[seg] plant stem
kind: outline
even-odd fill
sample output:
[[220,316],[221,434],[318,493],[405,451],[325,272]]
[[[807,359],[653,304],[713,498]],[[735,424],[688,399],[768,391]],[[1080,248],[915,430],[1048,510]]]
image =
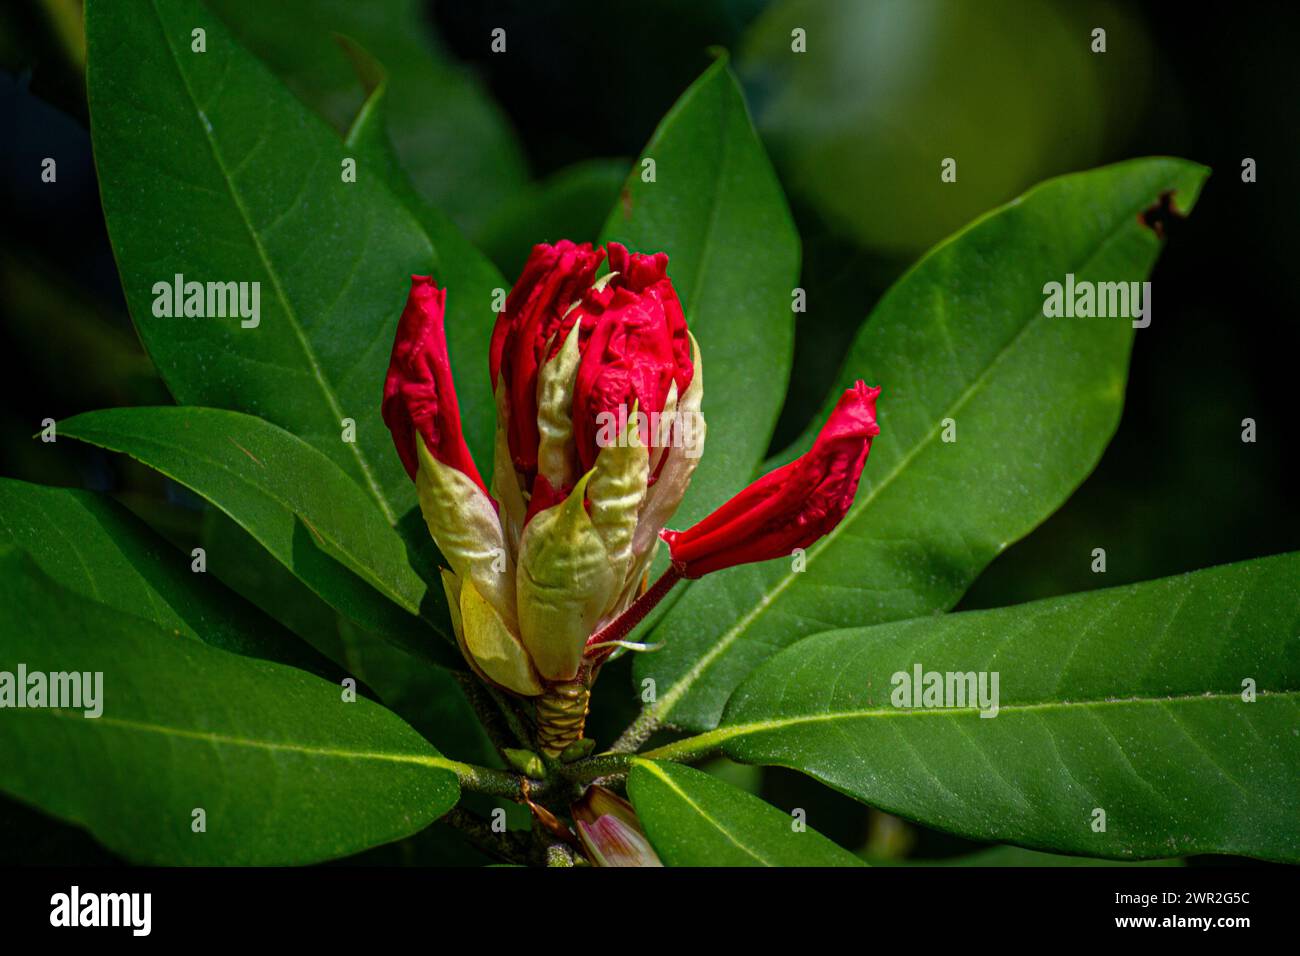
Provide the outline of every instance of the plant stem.
[[545,692],[535,699],[535,710],[537,750],[548,763],[548,767],[558,766],[558,756],[569,746],[582,738],[590,701],[592,676],[590,667],[584,661],[574,681],[548,682]]
[[682,739],[639,755],[622,752],[609,751],[561,767],[560,774],[564,780],[577,784],[584,784],[603,777],[627,774],[638,759],[654,759],[688,763],[697,761],[718,753],[723,741],[734,734],[729,728],[721,729]]
[[605,753],[562,766],[560,772],[565,779],[572,783],[579,784],[587,783],[602,777],[624,774],[630,770],[634,759],[632,755],[625,754]]
[[486,684],[471,672],[452,672],[488,736],[503,759],[505,748],[517,745],[531,750],[536,748],[533,739],[509,697],[497,689]]
[[[523,792],[520,775],[505,771],[486,768],[450,760],[441,760],[438,765],[454,772],[463,788],[474,792],[506,797],[522,802]],[[550,781],[529,781],[529,790],[533,795],[546,793],[550,787]]]
[[[681,570],[674,565],[670,566],[657,581],[621,615],[589,640],[588,646],[623,639],[667,594],[682,575]],[[634,752],[645,743],[659,726],[653,703],[645,707],[634,721],[620,736],[611,748],[612,752],[625,753]]]
[[528,856],[527,839],[520,834],[507,832],[503,833],[496,833],[483,821],[461,808],[454,808],[443,817],[444,822],[463,833],[478,849],[490,856],[507,863],[526,864]]
[[521,719],[518,711],[509,697],[498,689],[485,686],[484,690],[495,702],[511,732],[520,745],[528,749],[537,749],[532,735]]
[[457,682],[479,721],[498,752],[510,744],[507,736],[508,726],[504,716],[493,703],[486,688],[475,675],[465,671],[451,671],[452,675]]
[[624,639],[667,594],[673,586],[682,576],[681,571],[675,566],[670,566],[655,583],[618,617],[588,639],[587,647]]

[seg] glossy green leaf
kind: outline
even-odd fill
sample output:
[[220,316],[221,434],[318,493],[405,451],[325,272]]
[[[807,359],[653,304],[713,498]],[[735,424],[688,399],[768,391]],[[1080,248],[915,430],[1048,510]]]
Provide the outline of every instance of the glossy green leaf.
[[[496,404],[490,390],[488,352],[497,313],[492,308],[496,291],[507,292],[510,286],[490,260],[468,241],[448,216],[425,200],[418,192],[398,158],[390,133],[391,82],[387,69],[367,50],[350,39],[342,38],[338,41],[350,59],[367,97],[348,130],[345,141],[360,163],[380,177],[417,223],[434,252],[433,273],[437,282],[448,290],[445,323],[449,354],[455,358],[456,384],[462,428],[472,453],[482,470],[489,473],[494,440]],[[426,538],[422,520],[414,521]]]
[[[1128,318],[1045,318],[1043,286],[1073,273],[1079,281],[1139,281],[1149,273],[1162,244],[1138,216],[1172,189],[1176,208],[1188,212],[1208,171],[1180,159],[1136,160],[1050,181],[969,226],[928,254],[884,296],[859,334],[827,401],[832,402],[857,377],[883,389],[878,405],[880,427],[852,509],[839,526],[808,549],[803,562],[781,560],[717,573],[692,585],[651,639],[667,644],[662,652],[637,659],[637,679],[655,678],[661,717],[672,723],[699,730],[714,726],[732,689],[776,650],[816,631],[904,619],[951,608],[991,559],[1050,515],[1093,469],[1119,422],[1134,331]],[[810,446],[829,406],[784,459]],[[955,441],[943,440],[947,421],[954,422]],[[1155,306],[1153,322],[1171,321]],[[710,437],[725,426],[711,421]]]
[[[692,523],[738,491],[762,460],[785,394],[792,354],[793,330],[792,294],[799,274],[800,243],[782,192],[752,125],[741,91],[722,56],[673,105],[636,162],[603,229],[602,241],[619,241],[636,253],[668,252],[669,272],[701,350],[706,372],[702,413],[710,425],[704,453],[674,526]],[[654,181],[646,182],[648,160],[653,160]]]
[[387,707],[405,720],[450,758],[496,767],[499,760],[463,693],[458,675],[446,668],[431,665],[426,657],[413,655],[344,619],[274,558],[250,534],[223,513],[212,508],[205,517],[202,540],[208,556],[209,572],[281,623],[365,685]]
[[130,455],[191,489],[213,503],[259,541],[275,558],[336,610],[420,656],[447,663],[458,661],[449,644],[416,615],[436,624],[446,619],[441,589],[430,588],[414,569],[402,538],[386,523],[371,499],[324,455],[284,430],[252,416],[218,409],[158,407],[108,409],[80,415],[59,424],[59,434]]
[[361,99],[348,66],[333,40],[338,33],[360,42],[385,64],[391,79],[391,116],[387,124],[402,162],[422,194],[465,228],[480,226],[522,185],[527,170],[505,116],[466,69],[453,62],[432,36],[426,5],[419,0],[304,0],[206,0],[241,42],[271,67],[287,86],[341,130],[350,122]]
[[85,491],[46,487],[0,477],[0,545],[22,549],[47,576],[70,591],[114,609],[145,618],[165,632],[197,640],[225,650],[284,663],[333,677],[335,669],[294,635],[266,617],[211,577],[192,571],[193,556],[178,551],[111,499]]
[[627,175],[628,161],[615,159],[594,159],[576,163],[557,172],[544,181],[520,190],[491,221],[478,240],[484,250],[504,273],[513,277],[521,273],[532,247],[539,242],[553,243],[564,238],[577,242],[594,242],[619,194]]
[[343,620],[332,635],[327,635],[321,649],[343,665],[377,695],[378,700],[418,731],[448,757],[484,766],[499,767],[501,763],[489,737],[474,712],[461,687],[458,675],[447,669],[433,666]]
[[111,850],[138,862],[169,864],[300,864],[342,856],[415,833],[446,812],[458,800],[458,783],[446,760],[399,718],[363,697],[347,703],[340,687],[293,668],[228,653],[195,641],[179,640],[146,620],[88,600],[53,583],[18,550],[0,552],[0,671],[102,673],[100,717],[84,717],[82,707],[8,709],[0,723],[0,789],[57,817],[80,824]]
[[[930,826],[975,838],[1092,856],[1147,859],[1198,853],[1240,854],[1275,860],[1300,859],[1300,552],[1220,567],[1166,579],[990,611],[970,612],[812,635],[777,655],[747,679],[730,701],[721,727],[696,742],[718,745],[736,760],[794,767],[853,797]],[[997,715],[987,718],[951,692],[943,709],[897,698],[919,667],[923,673],[986,674],[985,690],[998,674]]]
[[[105,214],[130,312],[149,352],[177,402],[238,410],[265,418],[295,433],[330,458],[378,501],[390,525],[411,508],[415,493],[379,416],[382,386],[395,329],[414,273],[428,274],[436,257],[427,237],[377,175],[359,163],[355,182],[345,181],[344,160],[353,158],[339,137],[234,40],[218,18],[195,0],[92,0],[87,4],[88,90],[94,146]],[[259,315],[255,328],[235,317],[156,317],[156,283],[173,283],[177,274],[187,282],[216,283],[258,283]],[[340,441],[346,418],[355,422],[356,442]],[[192,30],[204,30],[205,52],[195,52]]]
[[[332,647],[338,631],[339,614],[264,548],[256,538],[223,512],[215,508],[208,508],[203,517],[199,540],[207,555],[209,573],[297,635],[319,649],[323,648],[322,639]],[[338,661],[328,648],[322,650]]]
[[862,866],[862,861],[789,814],[781,812],[764,801],[699,770],[677,764],[638,760],[628,778],[628,794],[652,844],[667,866]]

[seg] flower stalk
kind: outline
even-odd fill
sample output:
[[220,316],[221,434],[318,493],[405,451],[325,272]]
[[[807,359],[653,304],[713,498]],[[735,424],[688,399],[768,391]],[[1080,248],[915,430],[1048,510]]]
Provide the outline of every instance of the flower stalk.
[[681,571],[675,566],[670,566],[651,587],[647,590],[621,615],[594,635],[588,640],[587,647],[589,653],[609,647],[612,651],[615,642],[623,640],[660,602],[682,577]]

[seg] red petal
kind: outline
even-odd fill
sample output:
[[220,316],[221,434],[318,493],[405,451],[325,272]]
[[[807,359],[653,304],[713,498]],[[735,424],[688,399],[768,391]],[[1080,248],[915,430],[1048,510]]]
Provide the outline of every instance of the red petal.
[[446,290],[438,289],[430,277],[413,275],[410,293],[398,326],[384,389],[382,416],[392,434],[398,452],[409,475],[414,481],[419,465],[415,442],[417,433],[423,437],[430,452],[439,461],[463,472],[487,492],[464,440],[445,336],[444,319]]
[[757,480],[687,531],[663,531],[660,536],[668,543],[672,560],[691,579],[727,567],[789,555],[797,548],[805,548],[834,528],[851,506],[873,437],[879,433],[874,403],[881,390],[859,381],[844,393],[808,453]]
[[510,412],[507,424],[507,437],[515,467],[529,476],[535,471],[539,437],[537,429],[537,374],[547,346],[560,328],[564,314],[591,284],[606,253],[587,244],[578,245],[563,239],[554,245],[540,244],[535,246],[495,325],[490,352],[490,374],[494,389],[500,381],[505,384]]

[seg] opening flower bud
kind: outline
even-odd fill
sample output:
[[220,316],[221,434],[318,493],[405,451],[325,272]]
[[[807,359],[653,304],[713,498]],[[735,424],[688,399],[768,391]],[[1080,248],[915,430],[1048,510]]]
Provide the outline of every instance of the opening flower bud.
[[[553,757],[581,738],[592,679],[617,645],[591,645],[591,637],[614,621],[639,597],[661,531],[685,493],[703,445],[701,360],[667,271],[668,256],[632,254],[616,243],[603,250],[566,241],[536,246],[493,331],[489,366],[497,408],[496,453],[490,495],[464,442],[443,324],[445,296],[427,277],[416,276],[398,328],[384,393],[383,414],[403,463],[416,484],[424,520],[449,566],[443,580],[458,643],[474,671],[487,682],[521,696],[537,697],[538,746]],[[608,257],[610,272],[595,276]],[[684,434],[690,442],[664,445]]]
[[584,851],[595,865],[605,867],[663,867],[662,863],[649,842],[631,804],[611,791],[599,785],[594,785],[588,788],[582,799],[573,805],[572,813]]

